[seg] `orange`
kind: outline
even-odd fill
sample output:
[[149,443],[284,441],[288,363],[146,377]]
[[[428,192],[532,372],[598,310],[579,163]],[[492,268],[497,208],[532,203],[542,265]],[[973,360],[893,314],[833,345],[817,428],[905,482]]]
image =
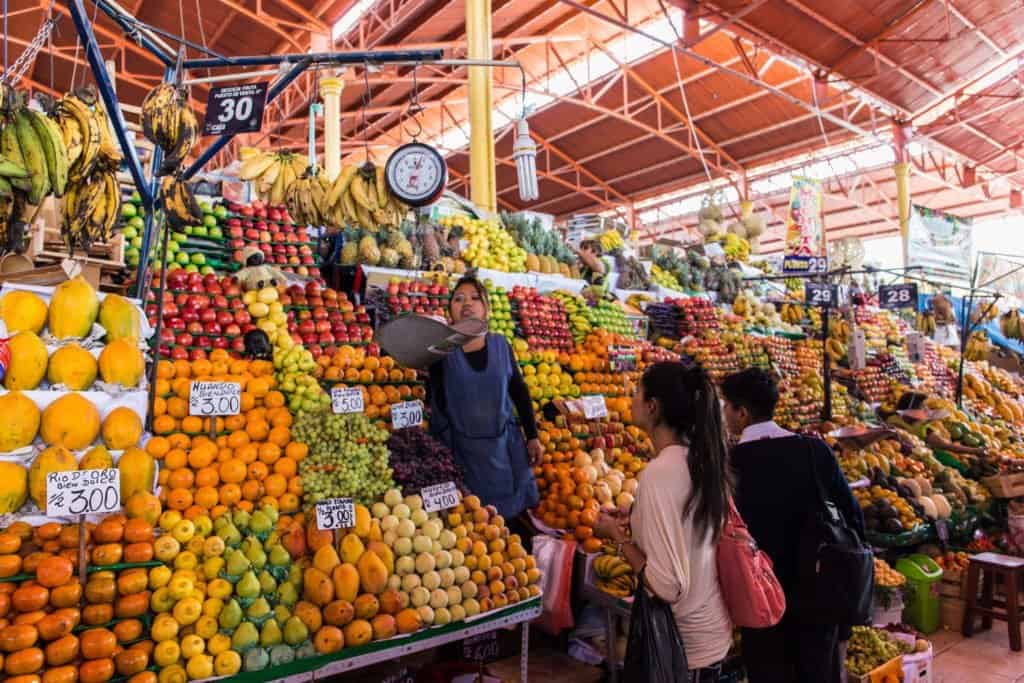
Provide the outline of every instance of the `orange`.
[[244,428],[245,422],[245,416],[241,414],[229,416],[225,419],[225,429],[231,432],[235,432]]
[[213,444],[207,441],[194,446],[189,453],[188,458],[189,465],[195,470],[199,470],[212,464],[214,461],[218,452],[218,448]]
[[263,485],[267,495],[275,497],[278,497],[287,492],[288,483],[285,477],[280,474],[277,473],[267,476],[263,483]]
[[248,443],[235,450],[235,457],[245,464],[251,463],[257,460],[259,451],[257,445],[252,443]]
[[234,449],[236,449],[249,443],[250,441],[250,435],[245,431],[238,430],[232,433],[228,438],[228,446]]
[[197,378],[209,377],[212,366],[209,360],[201,359],[192,362],[192,375]]
[[278,498],[278,506],[281,513],[290,513],[298,510],[299,504],[299,499],[295,494],[287,493]]
[[246,420],[247,424],[256,421],[265,421],[267,418],[268,410],[264,407],[256,407],[246,413]]
[[255,506],[253,502],[248,500],[240,500],[236,505],[237,508],[245,511],[251,513],[255,510]]
[[242,413],[252,410],[255,405],[255,396],[247,391],[243,391],[241,395],[240,405]]
[[174,431],[177,427],[177,423],[175,419],[167,415],[160,415],[155,417],[153,424],[153,429],[156,434],[168,434]]
[[195,416],[189,416],[182,418],[181,425],[182,431],[188,434],[200,434],[203,430],[203,422],[202,418]]
[[266,378],[260,377],[259,378],[255,378],[248,383],[247,387],[247,391],[252,394],[257,398],[262,398],[270,391],[270,385]]
[[374,357],[369,357],[364,360],[363,365],[364,369],[374,371],[380,368],[380,362],[378,358]]
[[350,367],[345,371],[344,380],[347,382],[358,382],[360,378],[360,371],[354,368]]
[[379,368],[373,373],[374,381],[379,383],[388,382],[388,371],[381,368]]
[[182,360],[178,360],[174,362],[174,373],[176,378],[189,379],[191,372],[191,365],[188,361]]
[[298,462],[304,459],[308,453],[308,447],[306,444],[298,442],[292,442],[286,445],[285,452],[286,457]]
[[255,501],[259,499],[262,493],[262,487],[259,481],[247,480],[242,484],[241,489],[242,498],[247,501]]
[[157,377],[161,379],[173,379],[175,375],[175,368],[172,362],[167,360],[160,360],[157,365]]
[[163,458],[170,449],[169,441],[165,438],[161,436],[155,436],[150,438],[146,445],[146,452],[153,457],[158,459]]
[[165,455],[164,462],[165,466],[170,470],[174,470],[186,467],[188,462],[186,452],[179,448],[174,448]]
[[269,506],[276,510],[280,511],[280,504],[277,498],[269,496],[264,496],[258,501],[260,506],[260,507],[264,507]]
[[170,474],[170,470],[164,468],[160,468],[158,474],[158,485],[162,486],[166,485]]
[[358,381],[364,384],[371,384],[374,380],[374,373],[369,370],[365,369],[360,371],[358,376],[359,380]]
[[266,421],[261,420],[249,422],[246,427],[246,432],[253,441],[265,441],[269,433],[269,426]]
[[205,486],[197,489],[195,496],[195,503],[207,511],[211,509],[219,502],[219,494],[217,489],[212,486]]
[[193,504],[193,497],[191,491],[187,489],[172,489],[167,495],[167,503],[169,508],[180,511],[184,511]]
[[295,461],[288,457],[282,457],[275,462],[273,466],[274,472],[282,475],[288,478],[295,476],[297,469],[297,465]]
[[[221,363],[226,365],[226,362],[230,360],[230,356],[225,349],[215,349],[209,353],[209,359],[215,363]],[[217,370],[215,369],[212,374],[219,374]],[[226,372],[226,370],[222,370],[221,372]]]
[[290,430],[286,427],[275,427],[270,430],[267,439],[269,442],[283,448],[291,441],[291,437]]
[[397,369],[389,371],[388,376],[389,381],[394,383],[398,383],[402,382],[404,374],[401,370]]
[[301,495],[303,493],[302,478],[297,476],[290,479],[288,483],[288,492],[297,496]]
[[204,467],[198,470],[195,475],[195,485],[201,487],[216,487],[219,483],[219,477],[218,468],[211,466],[207,467]]
[[[216,417],[212,424],[214,433],[218,433],[224,431],[224,419],[220,417]],[[211,418],[205,418],[203,421],[202,429],[204,433],[209,433],[211,429]]]
[[221,486],[219,494],[221,504],[230,507],[236,505],[241,499],[241,488],[236,484],[225,484]]
[[190,394],[190,380],[187,378],[181,378],[179,377],[172,382],[172,388],[176,397],[187,401]]
[[155,395],[159,397],[165,396],[171,393],[171,382],[167,379],[157,379],[155,385]]
[[261,461],[269,465],[275,463],[281,455],[281,448],[274,443],[267,442],[260,445],[259,448],[259,457]]
[[168,440],[171,448],[179,448],[184,449],[190,447],[191,439],[186,435],[179,433],[168,435]]
[[153,411],[155,416],[165,415],[167,410],[167,406],[166,401],[164,398],[158,396],[154,398],[154,407]]
[[280,427],[287,428],[291,426],[293,422],[293,417],[288,411],[282,408],[283,409],[275,409],[279,411],[270,416],[268,414],[268,419],[273,427]]
[[267,393],[264,397],[264,405],[269,408],[280,407],[285,404],[285,398],[283,393],[275,390]]
[[170,473],[167,484],[173,489],[188,489],[192,487],[195,477],[193,471],[187,467],[174,470]]
[[221,463],[219,467],[219,474],[222,481],[228,484],[236,484],[243,481],[246,476],[246,466],[241,460],[234,458],[224,463]]
[[261,481],[269,475],[269,467],[263,462],[257,461],[248,465],[247,472],[247,476],[249,480],[253,480],[257,482]]
[[215,520],[223,515],[229,511],[228,507],[223,504],[219,504],[210,509],[210,516],[211,520]]
[[218,463],[224,462],[234,457],[234,453],[233,449],[223,446],[219,448],[219,449],[216,461]]

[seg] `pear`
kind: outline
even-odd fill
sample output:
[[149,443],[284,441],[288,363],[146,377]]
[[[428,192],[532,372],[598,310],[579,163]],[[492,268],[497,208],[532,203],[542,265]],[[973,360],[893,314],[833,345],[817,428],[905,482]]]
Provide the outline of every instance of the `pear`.
[[277,589],[277,582],[268,571],[264,570],[259,574],[258,578],[261,588],[261,593],[264,595],[273,595]]
[[244,651],[256,645],[259,639],[259,633],[255,625],[252,622],[242,621],[235,630],[232,636],[232,645],[231,649],[238,651]]
[[230,523],[230,518],[226,515],[222,515],[214,520],[213,524],[213,528],[215,531],[219,531],[225,526]]
[[267,557],[258,539],[254,537],[247,537],[242,545],[242,551],[248,559],[253,569],[260,570],[265,566]]
[[241,607],[235,599],[230,599],[222,608],[218,618],[219,625],[224,629],[229,630],[236,628],[242,620],[243,614]]
[[240,550],[234,549],[228,552],[226,560],[225,567],[226,573],[231,576],[238,576],[251,569],[251,565],[249,560]]
[[237,528],[232,523],[227,523],[218,530],[216,535],[220,537],[224,541],[225,545],[236,547],[241,541],[241,535]]
[[289,552],[281,545],[279,544],[274,546],[270,549],[269,562],[272,567],[280,567],[287,566],[292,561]]
[[[269,665],[270,661],[269,653],[264,648],[254,648],[245,653],[244,660],[244,671],[260,671],[264,669]],[[233,647],[232,649],[238,649]]]
[[282,604],[278,604],[274,609],[274,618],[282,627],[292,615],[290,609],[286,606]]
[[258,510],[251,515],[249,522],[249,530],[258,535],[268,534],[273,528],[273,523],[269,517],[262,510]]
[[280,627],[275,619],[270,619],[264,623],[260,635],[260,647],[270,647],[281,643],[283,635]]
[[279,666],[290,663],[295,660],[296,656],[295,650],[289,646],[282,643],[271,648],[270,652],[271,662],[273,666]]
[[319,655],[314,644],[311,642],[307,642],[297,649],[295,651],[295,657],[298,659],[303,659]]
[[234,512],[233,519],[234,525],[240,529],[247,529],[251,518],[250,514],[246,511],[242,509],[238,509]]
[[272,506],[268,505],[264,505],[261,510],[270,520],[272,524],[276,525],[279,519],[279,514],[277,509]]
[[271,614],[271,609],[269,604],[265,598],[261,596],[252,603],[246,611],[246,618],[258,623],[267,616]]
[[279,603],[288,607],[292,607],[298,602],[299,592],[295,584],[289,581],[284,583],[279,586],[277,594],[277,599]]
[[269,550],[280,542],[281,535],[281,531],[275,528],[268,536],[264,544],[265,549]]
[[285,642],[293,646],[297,645],[306,640],[309,636],[308,628],[298,617],[292,616],[287,621],[283,630]]
[[296,584],[297,585],[301,585],[305,568],[299,563],[294,563],[289,568],[288,581]]
[[252,570],[246,571],[235,585],[235,594],[242,598],[254,598],[260,595],[261,586],[255,574]]

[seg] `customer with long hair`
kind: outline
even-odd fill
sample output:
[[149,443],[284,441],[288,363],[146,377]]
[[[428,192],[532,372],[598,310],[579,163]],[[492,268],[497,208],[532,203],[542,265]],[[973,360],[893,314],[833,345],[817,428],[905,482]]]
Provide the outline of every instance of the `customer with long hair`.
[[650,435],[657,454],[640,475],[637,496],[631,512],[604,513],[598,522],[596,531],[619,545],[622,553],[636,572],[644,571],[645,589],[670,604],[690,668],[690,681],[701,683],[718,680],[722,662],[732,643],[732,624],[720,591],[716,562],[716,546],[729,510],[731,487],[721,411],[717,394],[706,373],[698,367],[677,362],[660,362],[649,367],[642,376],[632,406],[633,421]]

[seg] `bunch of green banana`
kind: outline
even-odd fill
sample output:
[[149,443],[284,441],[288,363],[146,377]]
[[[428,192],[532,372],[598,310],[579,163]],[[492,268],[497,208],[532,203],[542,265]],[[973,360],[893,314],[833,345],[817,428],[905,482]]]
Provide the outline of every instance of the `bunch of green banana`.
[[[58,197],[63,196],[68,184],[68,157],[61,130],[55,121],[42,113],[20,106],[12,111],[0,134],[0,154],[14,166],[18,182],[14,187],[25,192],[28,203],[38,205],[51,193]],[[20,176],[21,169],[27,172],[27,176]]]
[[149,92],[142,105],[142,123],[144,135],[152,142],[163,150],[164,158],[157,175],[168,175],[175,172],[194,146],[198,137],[199,128],[197,119],[188,105],[188,92],[186,88],[166,83],[162,83]]
[[25,196],[30,187],[30,182],[28,170],[0,154],[0,253],[5,253],[11,251],[21,251],[25,233],[24,224],[19,222],[24,206]]
[[87,249],[92,243],[109,241],[121,214],[121,196],[120,187],[116,177],[116,168],[103,163],[83,182],[70,185],[64,200],[63,212],[64,216],[61,232],[66,245],[71,253],[77,248]]
[[160,205],[172,227],[177,228],[182,228],[202,222],[204,214],[191,189],[179,175],[168,175],[162,179],[159,199]]
[[390,193],[387,187],[384,168],[376,166],[369,162],[360,167],[352,164],[344,166],[338,176],[332,184],[326,198],[326,216],[340,227],[344,225],[360,227],[370,233],[375,233],[390,227],[399,227],[409,208]]
[[325,176],[318,167],[311,166],[303,172],[302,176],[291,183],[286,192],[285,201],[289,213],[298,224],[303,225],[321,226],[327,223],[322,212],[327,206],[326,197],[330,188]]
[[253,148],[243,147],[240,152],[241,160],[238,176],[240,180],[255,182],[257,190],[263,200],[273,205],[284,204],[289,187],[305,172],[307,164],[303,156],[290,152],[267,152]]

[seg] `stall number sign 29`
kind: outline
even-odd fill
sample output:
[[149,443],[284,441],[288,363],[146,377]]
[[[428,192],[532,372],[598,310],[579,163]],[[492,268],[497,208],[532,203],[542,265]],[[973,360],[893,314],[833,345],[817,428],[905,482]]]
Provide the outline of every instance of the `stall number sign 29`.
[[241,388],[239,384],[234,382],[207,382],[193,381],[190,386],[189,401],[189,415],[202,417],[235,415],[240,413]]
[[120,474],[117,468],[104,469],[52,472],[46,475],[46,516],[80,515],[113,512],[121,509],[120,490]]
[[825,307],[837,305],[837,297],[838,289],[836,285],[832,284],[812,282],[805,282],[805,300],[808,305]]
[[423,501],[424,509],[427,513],[431,513],[455,507],[461,501],[461,494],[454,482],[449,481],[445,483],[426,487],[421,490],[421,497]]
[[330,498],[316,504],[317,527],[322,530],[331,530],[341,528],[349,528],[355,526],[355,512],[353,500],[349,498]]
[[267,82],[259,83],[213,87],[209,93],[202,135],[236,134],[260,131],[262,124],[263,114],[267,93]]
[[391,409],[392,429],[400,429],[418,426],[422,424],[423,420],[423,403],[418,400],[394,404]]
[[918,292],[916,283],[905,283],[907,284],[889,285],[881,285],[879,288],[879,302],[881,307],[888,309],[911,308],[916,308],[918,299]]
[[351,387],[334,387],[331,391],[332,409],[333,413],[340,414],[363,413],[365,408],[363,395],[361,388]]

